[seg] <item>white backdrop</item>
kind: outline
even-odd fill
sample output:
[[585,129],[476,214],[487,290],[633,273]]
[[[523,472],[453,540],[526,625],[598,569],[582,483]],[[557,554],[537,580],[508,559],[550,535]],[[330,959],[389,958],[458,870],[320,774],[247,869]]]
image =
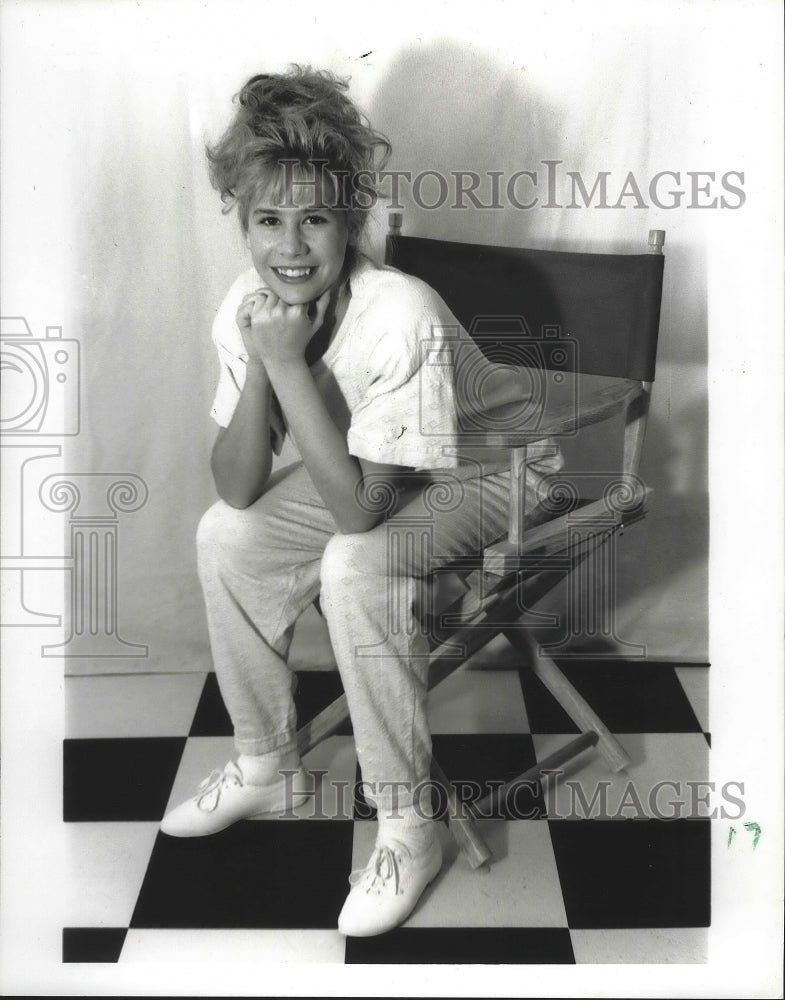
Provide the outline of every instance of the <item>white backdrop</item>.
[[[3,254],[8,281],[3,313],[26,316],[36,337],[53,323],[81,345],[80,433],[65,440],[64,471],[102,492],[113,474],[139,476],[148,490],[144,505],[117,518],[117,634],[138,649],[120,646],[92,659],[70,656],[67,671],[204,670],[210,663],[195,567],[193,536],[199,516],[215,497],[207,463],[214,432],[208,414],[217,368],[209,336],[213,312],[246,259],[235,216],[225,217],[207,179],[202,148],[226,125],[233,95],[250,74],[300,61],[351,77],[351,95],[394,144],[390,169],[413,172],[473,170],[485,178],[479,197],[488,202],[488,172],[537,171],[538,206],[523,211],[502,197],[503,209],[418,208],[404,183],[405,232],[448,238],[553,248],[643,250],[649,227],[666,229],[666,280],[657,378],[643,474],[661,498],[707,496],[707,307],[706,226],[711,213],[692,206],[721,194],[720,175],[745,166],[732,159],[718,162],[709,147],[711,42],[699,6],[686,14],[676,5],[628,5],[611,18],[569,3],[542,7],[493,1],[480,12],[447,3],[396,7],[396,15],[366,19],[363,4],[302,5],[285,17],[277,4],[262,2],[197,3],[176,1],[13,4],[7,18],[24,53],[9,48],[6,93],[13,144],[4,149],[6,174],[15,181],[6,209],[27,252]],[[567,172],[578,172],[589,190],[600,172],[607,173],[608,207],[570,204]],[[649,183],[660,170],[678,173],[659,185],[659,201],[668,206],[672,187],[686,192],[677,208],[658,208],[649,195]],[[688,171],[713,171],[716,179],[709,194],[692,196]],[[387,206],[379,204],[367,249],[380,254]],[[32,495],[51,466],[42,460],[29,468],[24,493]],[[548,204],[545,160],[558,161],[559,189]],[[27,573],[25,603],[36,612],[48,612],[36,594],[37,579]],[[44,532],[62,532],[63,513],[43,512]],[[668,651],[668,623],[663,620],[663,649],[647,638],[653,658]],[[434,202],[438,193],[433,181],[423,184],[420,201]],[[532,189],[524,182],[515,190],[524,202]],[[631,172],[643,199],[624,184]],[[693,613],[705,620],[704,594]]]

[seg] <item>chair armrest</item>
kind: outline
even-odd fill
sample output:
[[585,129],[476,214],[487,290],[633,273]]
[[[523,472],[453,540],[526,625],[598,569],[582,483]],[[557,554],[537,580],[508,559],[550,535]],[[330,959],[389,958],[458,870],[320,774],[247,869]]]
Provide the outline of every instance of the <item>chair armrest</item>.
[[[530,429],[514,426],[516,414],[521,415],[521,404],[514,402],[490,411],[483,418],[489,429],[473,434],[473,442],[492,447],[519,448],[547,438],[573,434],[579,429],[605,420],[629,406],[636,398],[644,394],[643,384],[636,380],[612,379],[605,385],[582,393],[578,382],[573,394],[567,399],[558,399],[548,403],[536,423],[532,420]],[[508,423],[510,430],[491,430],[492,426]]]

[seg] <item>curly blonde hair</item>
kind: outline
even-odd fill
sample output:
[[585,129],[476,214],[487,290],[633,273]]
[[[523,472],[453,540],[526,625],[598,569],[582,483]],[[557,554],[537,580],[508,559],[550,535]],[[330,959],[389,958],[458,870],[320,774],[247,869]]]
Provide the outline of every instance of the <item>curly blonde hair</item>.
[[324,188],[326,176],[333,190],[334,206],[345,211],[348,231],[356,237],[362,230],[376,193],[376,171],[386,163],[392,149],[386,137],[372,128],[345,93],[349,83],[327,71],[317,71],[295,65],[283,74],[258,74],[249,79],[234,99],[239,107],[221,139],[206,148],[212,185],[219,191],[227,212],[236,205],[241,226],[247,231],[250,208],[262,190],[277,186],[279,190],[287,177],[313,176],[318,169]]

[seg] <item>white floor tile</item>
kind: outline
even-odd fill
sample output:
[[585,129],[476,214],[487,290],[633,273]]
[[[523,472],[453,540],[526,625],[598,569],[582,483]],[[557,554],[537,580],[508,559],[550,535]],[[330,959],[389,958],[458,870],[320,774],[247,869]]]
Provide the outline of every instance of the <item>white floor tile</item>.
[[66,873],[67,927],[123,927],[129,925],[141,887],[158,830],[158,824],[145,822],[83,822],[65,824]]
[[179,736],[188,734],[205,680],[205,673],[97,676],[70,676],[65,679],[65,738],[105,738]]
[[483,733],[512,733],[529,732],[529,727],[519,677],[516,671],[482,670],[469,671],[461,669],[444,681],[429,694],[428,705],[428,714],[431,732],[438,734]]
[[[472,870],[457,849],[444,824],[438,824],[445,856],[444,866],[434,882],[427,888],[414,912],[404,926],[411,927],[566,927],[567,923],[553,851],[547,824],[543,821],[481,822],[480,831],[494,855],[489,871]],[[355,828],[352,870],[363,868],[370,857],[376,833],[376,822],[357,822]]]
[[[658,733],[654,734],[614,734],[633,761],[627,770],[614,774],[610,772],[594,748],[585,752],[564,767],[562,775],[545,783],[545,795],[549,818],[583,819],[588,818],[656,818],[665,819],[707,816],[715,804],[705,804],[709,748],[702,733]],[[533,735],[536,756],[540,760],[574,737],[569,735]]]
[[127,934],[119,962],[175,962],[197,966],[208,962],[223,963],[297,963],[344,963],[346,938],[334,930],[234,930],[194,929],[143,930],[131,929]]
[[576,964],[686,964],[707,962],[708,931],[704,928],[648,928],[644,929],[612,929],[570,930]]

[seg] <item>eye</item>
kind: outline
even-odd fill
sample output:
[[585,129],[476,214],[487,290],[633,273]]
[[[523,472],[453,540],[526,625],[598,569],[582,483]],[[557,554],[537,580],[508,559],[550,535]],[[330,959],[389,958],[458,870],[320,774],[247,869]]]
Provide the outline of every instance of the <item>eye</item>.
[[277,226],[279,223],[279,219],[274,216],[259,216],[256,221],[258,226],[269,227]]
[[321,225],[329,223],[329,219],[324,215],[320,214],[313,214],[306,217],[304,221],[310,225]]

